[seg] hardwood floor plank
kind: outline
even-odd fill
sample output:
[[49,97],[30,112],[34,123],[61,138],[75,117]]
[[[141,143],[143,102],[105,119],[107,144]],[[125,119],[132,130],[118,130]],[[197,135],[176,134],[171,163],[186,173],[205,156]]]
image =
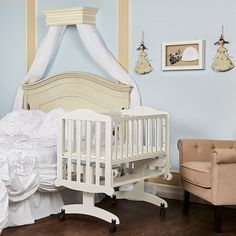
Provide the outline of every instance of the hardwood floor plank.
[[[117,226],[117,233],[109,233],[109,224],[99,219],[93,217],[82,215],[66,215],[66,219],[63,223],[59,221],[56,215],[51,216],[44,219],[39,220],[34,224],[26,226],[16,227],[5,229],[2,234],[2,236],[27,236],[25,235],[39,236],[101,236],[112,235],[117,236],[172,236],[170,235],[177,236],[188,235],[195,236],[220,235],[215,233],[214,232],[213,221],[214,223],[214,210],[213,206],[204,204],[190,203],[189,216],[184,216],[182,212],[182,206],[183,202],[180,201],[167,199],[169,206],[166,212],[166,216],[160,216],[159,208],[149,203],[124,200],[118,200],[117,206],[111,206],[111,200],[106,198],[100,203],[98,205],[103,208],[109,210],[114,213],[120,218],[121,224]],[[235,222],[236,218],[236,209],[224,208],[224,212],[222,222],[222,231],[221,236],[236,235],[236,226]]]

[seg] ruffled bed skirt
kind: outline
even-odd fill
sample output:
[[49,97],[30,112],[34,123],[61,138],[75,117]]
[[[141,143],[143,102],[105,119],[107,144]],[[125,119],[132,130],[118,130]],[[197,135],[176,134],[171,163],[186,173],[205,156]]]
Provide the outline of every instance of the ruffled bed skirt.
[[48,216],[52,214],[56,214],[59,213],[61,208],[64,204],[62,200],[61,196],[59,192],[49,192],[51,193],[41,192],[38,191],[28,198],[22,201],[18,202],[10,202],[9,205],[9,210],[7,223],[4,227],[9,227],[22,225],[31,224],[35,222],[35,220],[43,218]]
[[[61,208],[64,204],[75,204],[82,203],[82,194],[80,191],[76,191],[68,189],[65,189],[59,192],[42,192],[38,191],[25,200],[18,202],[10,202],[8,210],[8,217],[5,221],[5,225],[0,229],[0,235],[3,228],[17,226],[32,224],[37,220],[48,216],[52,214],[56,214],[60,212]],[[95,194],[95,202],[100,202],[104,198],[105,194]]]

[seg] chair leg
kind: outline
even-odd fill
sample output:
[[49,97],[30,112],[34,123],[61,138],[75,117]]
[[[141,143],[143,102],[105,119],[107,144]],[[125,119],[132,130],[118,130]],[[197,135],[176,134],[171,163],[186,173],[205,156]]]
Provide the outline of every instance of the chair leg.
[[220,233],[222,228],[222,207],[220,206],[214,206],[214,224],[215,232]]
[[184,215],[188,215],[189,213],[189,201],[190,193],[189,192],[184,190],[184,196],[183,209],[183,213]]

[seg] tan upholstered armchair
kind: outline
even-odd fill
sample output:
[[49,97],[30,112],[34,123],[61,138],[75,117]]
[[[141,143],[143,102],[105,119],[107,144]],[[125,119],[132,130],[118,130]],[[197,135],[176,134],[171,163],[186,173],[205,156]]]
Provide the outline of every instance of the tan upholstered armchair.
[[184,190],[184,203],[183,210],[184,214],[188,214],[189,208],[189,192],[211,203],[215,206],[215,221],[214,226],[216,232],[221,232],[221,206],[226,205],[236,205],[236,141],[203,140],[197,140],[183,139],[178,141],[178,145],[180,161],[180,171],[181,183]]

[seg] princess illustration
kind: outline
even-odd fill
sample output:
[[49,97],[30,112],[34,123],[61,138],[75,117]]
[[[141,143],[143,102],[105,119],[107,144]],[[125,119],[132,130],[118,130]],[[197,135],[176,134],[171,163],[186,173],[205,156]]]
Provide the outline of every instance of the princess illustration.
[[149,63],[147,55],[145,51],[147,49],[144,44],[143,37],[144,39],[144,33],[142,33],[142,41],[140,45],[137,49],[139,52],[139,59],[138,57],[137,63],[135,67],[135,72],[139,74],[145,74],[150,73],[153,69],[150,63]]
[[234,65],[230,59],[228,54],[227,51],[228,51],[224,46],[224,44],[229,44],[229,42],[224,39],[223,32],[223,26],[222,29],[222,33],[220,38],[216,43],[215,41],[215,45],[220,45],[220,46],[217,50],[217,52],[211,67],[214,70],[218,72],[222,72],[232,70],[230,69],[234,68]]

